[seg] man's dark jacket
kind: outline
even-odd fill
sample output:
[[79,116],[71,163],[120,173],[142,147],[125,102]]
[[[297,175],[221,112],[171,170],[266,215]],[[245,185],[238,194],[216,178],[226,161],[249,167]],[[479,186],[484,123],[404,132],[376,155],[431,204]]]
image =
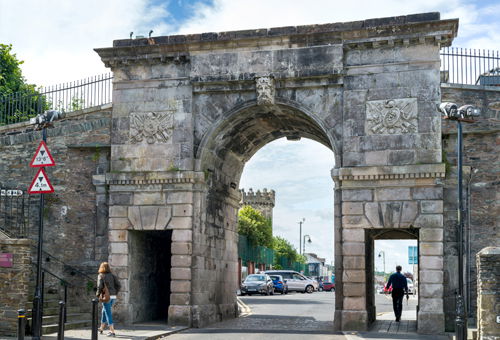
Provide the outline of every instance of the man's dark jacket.
[[408,292],[407,281],[406,277],[402,274],[399,272],[395,272],[397,273],[394,273],[390,276],[386,286],[388,289],[391,285],[393,289],[404,289],[405,292]]

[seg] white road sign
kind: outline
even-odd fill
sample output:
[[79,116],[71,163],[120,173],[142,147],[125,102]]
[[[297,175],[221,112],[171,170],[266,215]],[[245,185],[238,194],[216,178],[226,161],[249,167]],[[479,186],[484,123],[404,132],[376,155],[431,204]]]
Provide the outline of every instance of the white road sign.
[[30,167],[37,167],[54,166],[55,162],[49,151],[47,146],[45,142],[41,141],[37,149],[35,154],[32,159],[30,165]]
[[54,189],[49,181],[46,173],[45,172],[44,168],[40,168],[38,171],[31,184],[28,191],[29,194],[47,193],[51,193],[54,192]]

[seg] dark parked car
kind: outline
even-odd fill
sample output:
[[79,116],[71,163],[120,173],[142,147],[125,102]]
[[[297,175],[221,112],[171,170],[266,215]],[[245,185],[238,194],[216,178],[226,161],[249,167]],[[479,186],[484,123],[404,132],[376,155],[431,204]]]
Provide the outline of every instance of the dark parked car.
[[272,281],[269,275],[265,274],[249,274],[246,278],[242,284],[240,290],[242,295],[262,294],[263,295],[274,295],[274,286]]
[[271,278],[273,282],[275,291],[278,292],[280,292],[282,294],[288,294],[288,288],[287,281],[283,279],[284,278],[280,275],[269,275]]
[[323,282],[323,290],[326,291],[335,291],[335,283],[329,282]]

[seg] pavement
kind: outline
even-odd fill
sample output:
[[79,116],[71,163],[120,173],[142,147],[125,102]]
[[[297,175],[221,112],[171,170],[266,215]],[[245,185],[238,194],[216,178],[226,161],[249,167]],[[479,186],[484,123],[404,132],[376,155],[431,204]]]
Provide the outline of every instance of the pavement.
[[[141,323],[128,326],[121,326],[117,325],[115,330],[116,336],[114,339],[127,340],[149,340],[158,339],[188,329],[188,327],[176,326],[171,327],[163,323],[147,322],[149,323]],[[91,339],[91,328],[85,329],[65,330],[64,335],[64,340],[87,340]],[[42,340],[57,340],[57,333],[42,335]],[[107,332],[105,331],[102,335],[98,334],[98,339],[113,339],[113,337],[106,337]],[[0,337],[0,340],[12,340],[17,339],[17,337]],[[24,340],[33,340],[28,335]]]
[[[217,323],[204,328],[170,327],[163,323],[150,322],[125,326],[116,325],[116,339],[142,339],[195,340],[199,339],[224,340],[242,339],[247,340],[258,340],[266,338],[293,340],[363,340],[367,339],[394,340],[414,339],[419,340],[450,340],[449,335],[422,335],[416,333],[416,315],[415,311],[416,299],[405,303],[405,309],[400,323],[396,323],[393,318],[392,303],[386,296],[377,296],[377,319],[369,332],[337,332],[333,331],[334,294],[326,292],[318,292],[311,294],[302,294],[296,293],[285,295],[244,297],[238,298],[238,303],[242,317]],[[65,330],[64,339],[72,340],[91,339],[91,329]],[[43,335],[42,340],[57,340],[57,334]],[[98,339],[107,339],[106,332]],[[17,338],[0,338],[2,340],[13,340]],[[25,337],[26,340],[31,340],[31,337]]]

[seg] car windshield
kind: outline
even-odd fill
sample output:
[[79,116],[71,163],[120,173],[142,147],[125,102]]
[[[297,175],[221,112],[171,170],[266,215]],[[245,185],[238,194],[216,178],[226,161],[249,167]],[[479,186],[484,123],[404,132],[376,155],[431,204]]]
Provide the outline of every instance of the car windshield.
[[265,276],[263,275],[250,275],[244,280],[247,281],[265,281]]

